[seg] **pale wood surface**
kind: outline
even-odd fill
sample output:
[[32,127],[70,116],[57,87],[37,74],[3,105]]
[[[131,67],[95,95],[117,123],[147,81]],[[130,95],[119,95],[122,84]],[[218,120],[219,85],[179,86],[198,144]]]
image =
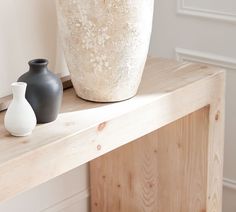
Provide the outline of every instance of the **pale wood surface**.
[[207,189],[207,153],[209,117],[209,107],[204,108],[147,135],[135,141],[109,153],[97,159],[90,163],[91,179],[91,204],[93,212],[155,212],[201,212],[206,211]]
[[[29,189],[85,163],[149,133],[178,119],[187,115],[205,106],[211,104],[215,99],[219,99],[219,95],[223,96],[221,90],[224,83],[224,72],[220,69],[199,64],[183,63],[178,63],[174,61],[165,59],[150,59],[147,63],[138,95],[134,98],[127,101],[113,104],[99,104],[84,101],[76,97],[72,88],[65,91],[62,110],[57,120],[52,123],[37,126],[32,135],[24,138],[15,138],[10,136],[5,130],[3,124],[4,113],[0,113],[0,201],[10,198],[18,193]],[[219,176],[222,171],[222,149],[219,149],[219,160],[214,160],[212,163],[216,168],[214,176],[209,173],[210,177]],[[223,146],[220,139],[220,146],[215,145],[213,153]],[[212,126],[212,141],[214,140],[213,135],[215,130]],[[209,192],[213,189],[213,185],[209,187]],[[219,192],[218,190],[211,193],[215,196],[214,192]],[[215,111],[211,110],[213,115]],[[221,196],[218,193],[217,198]]]
[[218,211],[222,208],[222,193],[223,185],[222,187],[223,175],[223,164],[224,142],[224,137],[225,115],[225,87],[224,83],[218,83],[217,94],[212,100],[210,104],[209,125],[208,151],[208,173],[207,192],[208,196],[207,199],[207,211],[213,212]]

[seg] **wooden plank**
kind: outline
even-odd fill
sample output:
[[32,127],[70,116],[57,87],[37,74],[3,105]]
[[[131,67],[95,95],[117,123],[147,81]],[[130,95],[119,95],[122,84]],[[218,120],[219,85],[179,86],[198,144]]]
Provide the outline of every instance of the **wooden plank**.
[[71,80],[71,78],[69,74],[68,76],[64,76],[60,78],[62,82],[63,88],[65,90],[73,87]]
[[[165,59],[154,59],[149,60],[146,66],[145,71],[140,89],[136,97],[127,101],[111,104],[102,104],[87,102],[76,97],[73,89],[67,89],[64,93],[63,105],[60,115],[56,121],[48,124],[38,125],[31,136],[20,138],[11,137],[4,128],[3,123],[4,113],[0,113],[0,201],[6,200],[21,192],[25,191],[94,159],[145,135],[195,111],[209,104],[219,98],[219,94],[223,96],[220,85],[224,85],[224,71],[218,68],[205,66],[200,64],[184,63],[178,63],[174,61]],[[218,174],[222,171],[217,169]]]
[[160,212],[201,212],[206,211],[207,189],[207,170],[208,138],[209,116],[209,107],[204,108],[170,124],[139,139],[107,154],[95,160],[90,163],[91,201],[91,206],[92,212],[134,212],[143,211],[147,212],[151,211]]
[[225,115],[225,83],[219,83],[218,90],[216,98],[212,99],[210,106],[209,123],[209,131],[208,150],[209,148],[208,157],[208,171],[207,194],[207,211],[217,212],[222,210],[222,193],[223,185],[222,187],[223,177],[223,166],[224,144],[224,137]]
[[[12,99],[12,95],[8,95],[8,96],[0,98],[0,112],[6,110],[7,110]],[[70,76],[69,75],[67,76],[60,77],[60,78],[62,82],[63,88],[64,90],[70,88],[72,88],[73,87]]]
[[217,93],[211,100],[208,106],[143,137],[139,139],[90,162],[91,205],[92,211],[100,212],[113,211],[117,212],[134,211],[152,211],[199,212],[209,211],[210,212],[220,212],[222,208],[223,154],[224,146],[224,83],[219,83]]

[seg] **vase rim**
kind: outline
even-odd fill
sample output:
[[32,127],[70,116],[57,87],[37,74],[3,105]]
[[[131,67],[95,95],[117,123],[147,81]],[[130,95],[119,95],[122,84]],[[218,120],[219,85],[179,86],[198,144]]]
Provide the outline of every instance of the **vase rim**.
[[36,59],[30,60],[28,64],[31,66],[47,66],[49,62],[48,61],[47,59],[39,58],[40,59]]
[[15,82],[10,85],[13,87],[26,87],[27,85],[27,83],[23,82]]

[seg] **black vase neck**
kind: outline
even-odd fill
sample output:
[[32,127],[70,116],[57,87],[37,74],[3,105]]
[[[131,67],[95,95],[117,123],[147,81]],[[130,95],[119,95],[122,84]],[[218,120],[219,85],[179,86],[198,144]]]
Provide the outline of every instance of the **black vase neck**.
[[43,72],[47,72],[48,70],[47,65],[48,67],[48,60],[46,59],[37,59],[29,61],[30,71],[42,73]]

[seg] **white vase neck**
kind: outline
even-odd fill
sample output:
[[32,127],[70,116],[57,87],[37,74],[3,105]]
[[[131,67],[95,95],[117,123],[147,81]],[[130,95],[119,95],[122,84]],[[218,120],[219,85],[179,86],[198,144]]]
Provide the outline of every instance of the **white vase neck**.
[[23,100],[25,99],[25,95],[27,84],[23,82],[14,82],[16,83],[12,83],[11,86],[13,94],[13,100]]

